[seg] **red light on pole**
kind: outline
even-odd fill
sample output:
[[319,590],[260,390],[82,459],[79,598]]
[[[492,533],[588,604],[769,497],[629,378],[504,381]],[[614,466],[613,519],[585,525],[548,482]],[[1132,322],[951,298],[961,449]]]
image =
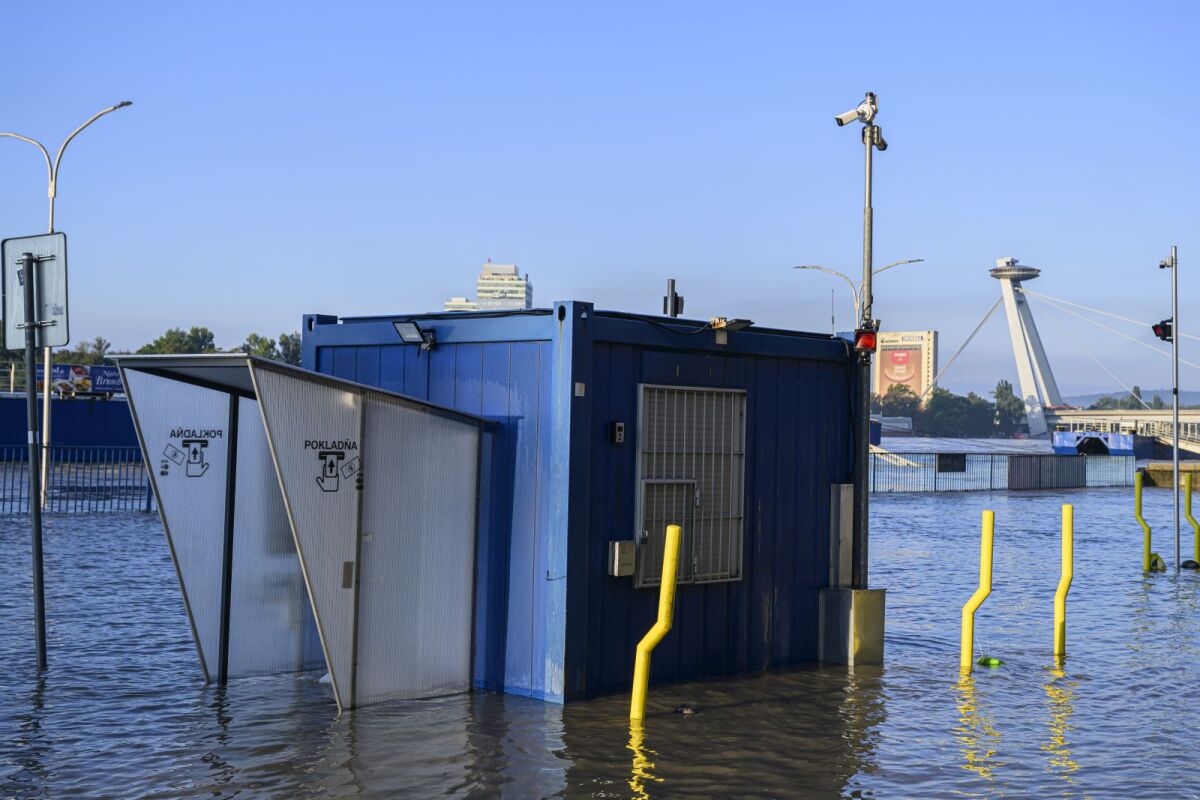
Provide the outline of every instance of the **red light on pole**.
[[855,335],[854,346],[857,351],[875,353],[877,345],[877,334],[875,330],[860,329],[855,331]]
[[1168,319],[1159,322],[1152,325],[1152,330],[1155,336],[1161,340],[1169,342],[1172,341],[1173,333],[1173,329],[1172,320]]

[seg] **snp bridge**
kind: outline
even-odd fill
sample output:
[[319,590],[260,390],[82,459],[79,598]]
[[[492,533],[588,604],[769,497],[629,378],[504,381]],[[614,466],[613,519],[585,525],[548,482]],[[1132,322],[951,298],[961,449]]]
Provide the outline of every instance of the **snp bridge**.
[[[1171,410],[1080,410],[1062,409],[1046,411],[1046,420],[1053,430],[1070,431],[1094,431],[1106,433],[1123,433],[1152,438],[1168,446],[1172,444],[1172,419]],[[1188,410],[1180,409],[1180,449],[1200,455],[1200,410]]]
[[[1130,396],[1145,407],[1135,410],[1087,410],[1072,408],[1064,403],[1035,323],[1029,302],[1030,296],[1049,306],[1167,357],[1170,353],[1111,326],[1092,319],[1080,312],[1089,312],[1137,326],[1143,331],[1150,327],[1148,323],[1039,293],[1026,288],[1024,284],[1038,277],[1042,270],[1020,264],[1016,258],[1000,258],[989,274],[1000,282],[1001,295],[934,379],[934,384],[1000,306],[1004,304],[1017,371],[1019,385],[1031,437],[1046,437],[1053,431],[1089,431],[1130,434],[1152,438],[1168,444],[1172,441],[1172,409],[1153,409],[1123,382],[1099,359],[1079,342],[1074,343]],[[1200,455],[1200,410],[1180,410],[1180,447]],[[1200,370],[1200,364],[1180,359],[1181,363]],[[1196,339],[1200,338],[1183,334],[1183,338]]]

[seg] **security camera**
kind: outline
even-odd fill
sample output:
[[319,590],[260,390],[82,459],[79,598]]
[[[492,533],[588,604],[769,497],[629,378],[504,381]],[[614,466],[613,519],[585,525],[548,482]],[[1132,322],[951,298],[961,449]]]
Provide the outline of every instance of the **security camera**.
[[859,118],[859,110],[860,107],[835,116],[835,121],[839,127],[857,121]]
[[839,127],[855,121],[859,121],[869,125],[873,120],[877,112],[877,104],[875,94],[868,92],[863,102],[854,109],[835,116],[835,120]]
[[876,128],[875,139],[874,143],[877,149],[881,152],[887,150],[887,144],[879,128]]
[[1161,260],[1158,268],[1163,269],[1167,269],[1171,268],[1171,263],[1169,259]]

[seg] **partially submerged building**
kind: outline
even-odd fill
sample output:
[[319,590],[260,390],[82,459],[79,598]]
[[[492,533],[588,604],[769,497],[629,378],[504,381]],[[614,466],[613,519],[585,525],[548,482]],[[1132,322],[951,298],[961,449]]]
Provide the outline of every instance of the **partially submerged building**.
[[[189,462],[187,448],[148,435],[137,374],[220,393],[241,380],[242,416],[257,412],[265,423],[253,486],[237,471],[236,509],[256,490],[274,504],[272,548],[281,553],[290,526],[300,565],[290,579],[292,667],[313,666],[316,653],[295,600],[297,586],[306,586],[326,658],[345,705],[475,686],[562,703],[628,687],[636,643],[655,620],[665,525],[684,526],[674,628],[653,655],[652,681],[679,680],[746,673],[819,659],[821,645],[843,650],[852,599],[823,603],[824,589],[849,586],[849,484],[853,479],[857,358],[846,341],[826,335],[600,311],[584,302],[557,302],[549,309],[341,318],[316,314],[304,317],[302,372],[239,357],[246,378],[199,377],[194,364],[123,360],[148,458],[170,444]],[[330,515],[320,477],[356,485],[346,500],[361,516]],[[345,475],[351,453],[329,467],[317,456],[354,437],[358,470]],[[237,521],[218,515],[204,523],[208,540],[241,536]],[[155,475],[168,535],[177,538],[176,501]],[[452,645],[425,659],[430,614]],[[353,424],[345,409],[407,409],[411,414],[367,410],[356,438],[342,429]],[[238,587],[238,564],[227,560],[225,585]],[[203,658],[220,644],[207,644],[191,609]],[[267,392],[280,373],[293,383],[285,392]],[[237,600],[225,589],[225,616],[237,617]],[[204,584],[221,587],[220,571],[209,565]],[[854,652],[825,652],[830,660],[855,660]],[[175,559],[187,592],[188,577],[176,544]],[[298,452],[283,453],[286,436],[300,443]],[[881,648],[881,627],[865,647]]]

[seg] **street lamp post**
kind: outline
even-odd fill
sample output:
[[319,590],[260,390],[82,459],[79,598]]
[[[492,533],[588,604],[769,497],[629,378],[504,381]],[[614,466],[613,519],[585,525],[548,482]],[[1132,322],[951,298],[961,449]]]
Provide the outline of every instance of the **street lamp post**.
[[[99,111],[79,126],[64,140],[53,159],[44,145],[35,139],[11,132],[0,132],[0,137],[14,138],[32,144],[40,150],[46,164],[48,181],[48,233],[55,233],[55,203],[57,191],[58,173],[62,158],[66,148],[77,135],[101,117],[132,104],[131,100],[122,102]],[[50,346],[43,349],[44,365],[43,407],[42,420],[42,457],[41,496],[38,500],[44,508],[46,502],[50,456],[49,451],[51,436],[51,395],[52,355]],[[34,381],[35,375],[30,374],[25,377],[27,382]]]
[[[867,478],[869,468],[870,404],[870,350],[860,350],[859,354],[861,393],[859,407],[860,415],[858,433],[861,443],[855,453],[855,503],[856,513],[854,519],[854,564],[852,580],[856,588],[867,588],[867,540],[869,489]],[[868,295],[865,282],[857,284],[846,274],[820,265],[797,265],[794,269],[819,271],[842,279],[850,287],[854,305],[854,310],[860,330],[877,331],[878,321],[871,318],[870,312],[864,311],[863,305]],[[922,263],[923,258],[899,260],[869,271],[869,278],[900,265]],[[864,324],[863,320],[870,320],[870,326]]]

